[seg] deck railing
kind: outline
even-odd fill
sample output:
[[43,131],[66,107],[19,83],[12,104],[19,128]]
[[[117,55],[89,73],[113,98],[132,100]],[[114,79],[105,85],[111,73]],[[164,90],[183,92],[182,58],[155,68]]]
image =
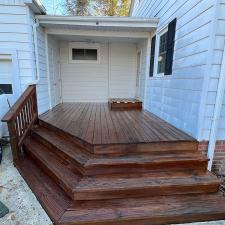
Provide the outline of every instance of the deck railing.
[[10,109],[3,118],[1,122],[7,122],[10,139],[14,163],[19,157],[19,153],[21,149],[22,144],[25,138],[29,132],[34,123],[37,121],[38,116],[37,103],[36,90],[36,86],[34,85],[30,85],[16,102]]

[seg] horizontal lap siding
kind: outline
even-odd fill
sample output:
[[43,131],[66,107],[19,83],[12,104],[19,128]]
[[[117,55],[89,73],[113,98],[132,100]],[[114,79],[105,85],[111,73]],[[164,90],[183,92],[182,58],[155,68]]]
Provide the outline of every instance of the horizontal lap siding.
[[107,101],[108,95],[108,44],[100,44],[100,63],[69,63],[69,49],[68,42],[63,42],[65,43],[61,43],[60,52],[61,73],[62,83],[62,94],[63,102],[79,102],[98,101],[102,102]]
[[173,0],[169,1],[151,0],[153,1],[142,0],[139,5],[135,3],[133,14],[133,16],[143,17],[147,17],[151,18],[156,17],[160,19],[158,29],[159,30],[166,26],[171,21],[176,17],[177,21],[174,55],[173,70],[172,76],[167,76],[159,78],[154,77],[147,80],[147,85],[145,104],[146,108],[177,127],[197,138],[198,126],[198,117],[202,91],[203,79],[205,72],[209,48],[210,39],[209,35],[210,33],[214,4],[214,0],[205,1],[201,0],[191,1],[177,1]]
[[48,110],[50,102],[48,84],[47,70],[46,59],[46,53],[45,38],[44,27],[43,29],[40,25],[37,29],[37,43],[38,47],[39,67],[39,73],[40,77],[39,82],[37,88],[37,94],[39,110],[39,113],[42,113]]
[[28,7],[23,4],[22,5],[22,1],[3,1],[0,5],[0,50],[5,51],[2,49],[9,49],[16,50],[17,54],[19,70],[20,82],[18,85],[20,85],[22,90],[26,89],[27,84],[31,82],[34,75],[33,60],[34,55],[33,51],[33,47],[31,44],[31,38],[32,30]]
[[113,43],[110,46],[110,97],[113,98],[131,98],[135,97],[136,85],[136,60],[137,62],[136,55],[136,46],[135,44]]
[[[210,131],[212,123],[212,120],[215,108],[215,104],[217,92],[218,83],[219,79],[223,53],[225,41],[225,13],[224,15],[225,9],[225,1],[223,0],[219,2],[221,3],[218,7],[218,14],[216,32],[214,45],[213,56],[212,67],[210,76],[209,87],[208,91],[207,96],[206,106],[204,116],[204,124],[202,132],[202,138],[203,140],[207,140],[209,139]],[[217,138],[219,140],[224,140],[225,138],[225,94],[224,96],[223,105],[222,107],[219,124]]]
[[138,97],[143,101],[144,101],[145,87],[146,74],[147,68],[145,67],[149,64],[147,63],[146,62],[147,57],[148,59],[147,54],[147,43],[148,45],[147,41],[141,41],[143,42],[139,42],[137,46],[138,51],[141,51],[141,65],[140,78],[139,91],[139,95]]

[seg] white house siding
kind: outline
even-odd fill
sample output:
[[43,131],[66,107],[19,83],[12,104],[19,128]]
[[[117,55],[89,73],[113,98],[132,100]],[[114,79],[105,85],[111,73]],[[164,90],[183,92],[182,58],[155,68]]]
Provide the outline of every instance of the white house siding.
[[136,44],[130,43],[131,44],[119,43],[111,43],[110,46],[110,53],[109,57],[110,61],[110,70],[109,68],[110,73],[109,75],[110,79],[109,83],[110,95],[109,93],[110,98],[125,98],[134,97],[136,93],[136,89],[137,61],[137,51]]
[[48,78],[47,70],[46,57],[46,51],[45,40],[45,36],[44,27],[43,29],[40,25],[37,29],[37,39],[38,49],[39,69],[39,76],[40,74],[39,81],[37,87],[37,95],[39,107],[39,114],[48,110],[50,105],[50,99],[49,95]]
[[[60,99],[56,97],[60,96],[61,93],[57,93],[60,92],[60,87],[58,90],[57,88],[58,83],[56,82],[60,82],[59,77],[59,72],[60,74],[59,67],[59,62],[60,58],[59,51],[59,42],[52,37],[48,37],[48,44],[49,70],[50,83],[50,87],[51,93],[50,91],[51,97],[52,107],[53,107],[59,103]],[[61,85],[60,83],[59,86]]]
[[33,72],[32,65],[32,61],[33,53],[30,47],[30,42],[29,11],[28,7],[22,4],[15,5],[11,5],[7,4],[7,5],[2,4],[0,7],[0,48],[2,53],[6,49],[16,50],[17,55],[19,64],[20,84],[22,90],[24,90],[26,84],[32,80]]
[[136,67],[136,44],[124,43],[100,43],[100,63],[69,63],[69,46],[68,42],[62,42],[60,49],[61,78],[62,80],[62,98],[63,102],[104,102],[108,101],[108,98],[123,97],[135,97]]
[[62,89],[62,98],[63,102],[75,102],[102,101],[106,101],[108,94],[108,45],[104,43],[100,44],[100,63],[69,63],[69,42],[62,42],[60,46],[60,61],[61,67]]
[[[30,47],[30,29],[29,25],[30,21],[29,16],[29,11],[28,7],[24,5],[22,1],[9,1],[11,0],[4,1],[4,0],[0,2],[0,51],[2,55],[6,54],[10,52],[14,52],[17,59],[17,62],[12,71],[13,75],[19,74],[19,81],[15,84],[19,86],[15,89],[19,90],[18,94],[24,89],[26,84],[32,80],[33,72],[32,55],[32,51]],[[6,101],[6,96],[0,96],[0,120],[8,109],[8,105]],[[0,123],[0,136],[7,135],[6,126]],[[16,96],[14,94],[14,99],[10,99],[11,104],[15,101]],[[16,67],[17,73],[15,74],[15,69]]]
[[145,104],[146,108],[157,115],[181,129],[190,134],[194,137],[198,138],[198,123],[203,81],[206,72],[207,61],[210,39],[209,35],[212,28],[212,21],[214,9],[214,0],[198,0],[192,1],[176,0],[166,1],[154,0],[150,1],[146,0],[142,0],[138,5],[136,2],[132,16],[147,17],[151,18],[156,17],[160,18],[159,25],[157,31],[161,30],[165,26],[176,17],[177,19],[177,24],[175,42],[175,47],[173,67],[173,73],[171,76],[159,77],[154,77],[147,80],[147,85]]
[[137,97],[138,97],[143,101],[144,101],[145,93],[145,89],[146,73],[148,73],[149,59],[148,55],[147,54],[148,41],[146,40],[142,41],[137,44],[137,51],[141,51],[141,68],[140,81],[139,88],[138,92],[139,92]]
[[[217,93],[218,81],[219,79],[223,53],[225,42],[225,0],[216,1],[218,2],[216,17],[216,19],[217,19],[214,36],[215,35],[212,56],[213,59],[211,63],[209,84],[207,91],[208,91],[207,95],[206,104],[204,115],[204,122],[202,132],[202,139],[204,140],[208,140],[210,134],[210,130],[212,123],[212,119],[215,108],[215,102]],[[223,105],[220,118],[217,136],[218,141],[219,140],[224,140],[225,138],[225,94],[224,96]]]
[[[0,48],[1,52],[4,52],[4,49],[9,50],[15,50],[17,54],[18,59],[19,75],[20,82],[18,84],[23,92],[26,89],[27,85],[31,83],[35,78],[36,76],[35,64],[34,49],[34,43],[33,30],[32,26],[34,23],[34,15],[27,5],[24,4],[22,0],[5,0],[0,2]],[[46,111],[49,107],[48,100],[48,95],[46,95],[46,87],[47,89],[46,80],[46,68],[44,69],[42,65],[41,66],[41,78],[40,83],[37,88],[38,90],[39,113]],[[38,36],[39,40],[39,56],[40,64],[46,64],[45,63],[45,52],[43,52],[44,47],[44,34],[41,28],[39,28]]]

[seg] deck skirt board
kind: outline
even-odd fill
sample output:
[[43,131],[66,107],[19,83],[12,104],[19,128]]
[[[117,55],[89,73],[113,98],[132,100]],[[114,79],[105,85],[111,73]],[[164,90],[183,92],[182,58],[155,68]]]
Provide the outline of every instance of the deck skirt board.
[[145,110],[111,110],[107,103],[63,103],[40,116],[23,143],[23,151],[16,165],[18,169],[52,220],[57,225],[160,225],[174,223],[182,223],[225,219],[225,199],[219,191],[220,181],[207,170],[208,159],[198,151],[198,142],[188,135]]

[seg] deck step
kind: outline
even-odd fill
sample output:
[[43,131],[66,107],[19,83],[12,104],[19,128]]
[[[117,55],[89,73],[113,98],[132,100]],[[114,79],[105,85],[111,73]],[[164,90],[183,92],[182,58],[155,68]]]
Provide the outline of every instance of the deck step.
[[179,172],[175,173],[167,173],[167,176],[160,177],[160,173],[154,176],[150,176],[146,175],[141,177],[136,175],[136,177],[132,177],[126,176],[122,177],[114,176],[102,176],[96,177],[96,176],[84,178],[80,181],[75,191],[75,200],[86,200],[105,199],[124,198],[135,197],[135,198],[147,196],[172,195],[181,194],[206,193],[210,193],[217,192],[219,188],[219,180],[214,176],[209,173],[196,175]]
[[195,174],[184,172],[171,173],[162,172],[164,173],[150,174],[145,174],[141,176],[136,174],[132,176],[127,175],[121,176],[116,175],[98,176],[94,176],[83,178],[79,183],[75,191],[75,200],[84,200],[107,199],[120,198],[137,197],[166,195],[202,193],[212,193],[218,191],[220,182],[215,176],[209,173],[199,174]]
[[93,158],[87,161],[85,165],[85,174],[88,175],[109,174],[118,173],[127,173],[128,170],[130,174],[131,173],[136,173],[140,172],[140,173],[152,171],[168,171],[189,170],[206,172],[207,165],[208,161],[207,157],[203,156],[201,153],[197,152],[193,153],[184,152],[178,153],[180,152],[174,153],[165,153],[161,154],[160,152],[153,154],[132,154],[125,156],[120,156],[108,157],[110,156],[105,157]]
[[69,160],[82,174],[83,172],[83,167],[84,165],[88,160],[91,156],[90,155],[87,151],[79,146],[75,145],[72,141],[65,138],[63,138],[56,132],[54,132],[42,126],[39,126],[34,129],[33,128],[32,136],[40,142],[45,145],[53,151],[58,155],[66,160]]
[[85,201],[71,201],[68,196],[64,194],[64,191],[58,187],[56,183],[37,166],[31,158],[25,158],[24,159],[16,163],[16,166],[50,217],[57,225],[106,225],[146,225],[144,224],[153,225],[182,223],[208,221],[225,219],[225,199],[220,192],[213,194],[173,195],[175,196],[163,196],[136,198],[132,198],[105,200]]
[[76,187],[80,179],[80,174],[76,174],[72,172],[70,168],[68,168],[64,160],[58,157],[45,146],[36,140],[32,138],[27,138],[24,143],[24,146],[26,151],[50,177],[52,177],[59,186],[73,199],[74,197],[74,190]]

